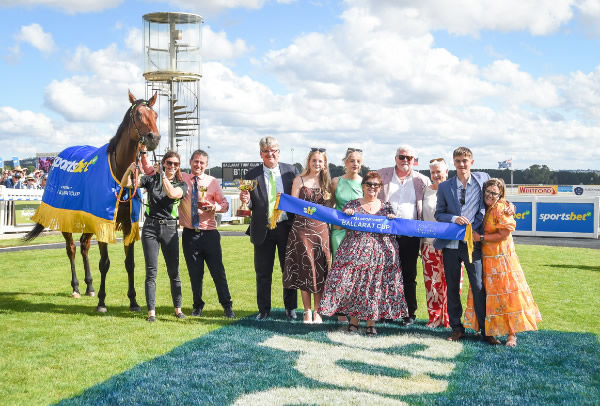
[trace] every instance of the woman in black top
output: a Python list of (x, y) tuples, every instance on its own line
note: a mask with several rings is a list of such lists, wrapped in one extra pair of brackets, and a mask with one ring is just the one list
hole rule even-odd
[[(141, 237), (146, 267), (145, 290), (149, 322), (155, 322), (155, 301), (157, 266), (159, 245), (162, 250), (170, 280), (172, 298), (175, 311), (175, 317), (182, 319), (186, 317), (181, 310), (182, 303), (181, 286), (178, 267), (179, 263), (178, 208), (180, 201), (187, 191), (187, 184), (183, 181), (180, 170), (180, 158), (177, 152), (169, 151), (162, 157), (162, 169), (155, 163), (154, 170), (155, 174), (150, 176), (145, 175), (141, 177), (139, 187), (145, 188), (148, 194), (145, 220)], [(135, 166), (135, 162), (128, 170), (132, 170)]]

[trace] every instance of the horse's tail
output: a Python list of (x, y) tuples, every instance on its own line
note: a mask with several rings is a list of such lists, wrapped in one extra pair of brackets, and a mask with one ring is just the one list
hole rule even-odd
[(24, 241), (30, 241), (38, 237), (45, 228), (42, 224), (36, 223), (32, 230), (27, 233), (22, 239)]

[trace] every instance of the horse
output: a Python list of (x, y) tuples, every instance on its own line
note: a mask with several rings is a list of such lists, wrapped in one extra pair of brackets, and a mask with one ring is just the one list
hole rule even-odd
[[(128, 166), (133, 162), (139, 162), (139, 145), (145, 145), (148, 151), (153, 151), (158, 145), (160, 141), (160, 135), (156, 124), (157, 114), (152, 108), (157, 98), (157, 92), (149, 100), (137, 99), (129, 90), (128, 94), (131, 105), (126, 112), (122, 121), (115, 134), (110, 140), (106, 148), (110, 170), (115, 181), (115, 191), (117, 187), (116, 182), (120, 182)], [(139, 227), (132, 227), (131, 214), (132, 200), (136, 192), (134, 187), (129, 193), (129, 197), (125, 200), (121, 199), (123, 190), (117, 195), (116, 210), (112, 235), (114, 241), (114, 232), (119, 229), (123, 230), (123, 238), (126, 257), (125, 266), (128, 276), (128, 290), (127, 295), (130, 301), (130, 311), (141, 311), (136, 299), (136, 293), (134, 285), (134, 246), (135, 240), (139, 239)], [(86, 229), (74, 231), (72, 227), (59, 227), (65, 240), (67, 255), (70, 261), (72, 278), (71, 285), (73, 290), (72, 297), (80, 297), (79, 282), (76, 275), (75, 264), (76, 248), (72, 236), (73, 232), (82, 232), (80, 240), (80, 249), (85, 271), (86, 295), (94, 296), (95, 292), (93, 287), (88, 255), (91, 239), (94, 233)], [(100, 253), (99, 269), (101, 274), (101, 282), (98, 294), (98, 305), (96, 310), (103, 313), (107, 311), (105, 303), (106, 294), (105, 287), (106, 276), (110, 266), (107, 244), (98, 237), (98, 245)], [(37, 222), (33, 229), (22, 238), (26, 241), (34, 240), (48, 226)], [(54, 168), (49, 174), (52, 178)], [(33, 218), (36, 219), (37, 211)], [(112, 221), (109, 227), (113, 227)]]

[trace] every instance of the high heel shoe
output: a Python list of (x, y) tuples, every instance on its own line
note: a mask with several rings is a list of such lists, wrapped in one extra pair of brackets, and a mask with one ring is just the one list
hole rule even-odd
[(313, 323), (316, 324), (321, 324), (323, 323), (322, 319), (320, 315), (316, 310), (313, 314)]
[(303, 323), (306, 324), (311, 324), (313, 323), (312, 314), (312, 310), (308, 309), (310, 310), (305, 310), (303, 314)]

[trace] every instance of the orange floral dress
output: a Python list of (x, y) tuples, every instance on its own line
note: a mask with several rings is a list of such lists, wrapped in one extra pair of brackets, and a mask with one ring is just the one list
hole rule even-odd
[[(497, 242), (482, 242), (482, 251), (483, 281), (486, 293), (485, 335), (504, 335), (537, 329), (537, 322), (541, 321), (541, 315), (531, 293), (516, 253), (512, 235), (509, 234), (508, 239)], [(498, 203), (489, 209), (484, 220), (484, 235), (496, 233), (500, 229), (506, 229), (511, 232), (515, 230), (516, 224), (513, 216), (509, 216), (504, 213), (507, 203), (499, 200)], [(479, 329), (473, 306), (472, 293), (469, 289), (465, 317), (465, 326), (478, 331)]]

